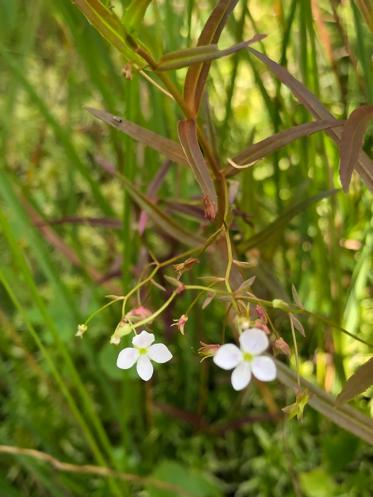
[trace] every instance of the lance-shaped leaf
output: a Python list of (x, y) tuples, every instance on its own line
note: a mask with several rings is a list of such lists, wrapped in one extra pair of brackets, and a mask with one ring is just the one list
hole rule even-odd
[(335, 189), (334, 190), (324, 191), (298, 203), (285, 211), (274, 221), (261, 231), (242, 244), (242, 249), (247, 250), (262, 245), (272, 237), (275, 236), (284, 229), (295, 216), (305, 211), (309, 206), (322, 199), (335, 194), (339, 190)]
[(352, 174), (363, 146), (364, 134), (369, 123), (373, 117), (373, 105), (364, 105), (354, 110), (346, 121), (343, 128), (340, 146), (340, 153), (341, 157), (340, 166), (340, 178), (344, 190), (347, 191), (351, 180)]
[[(330, 113), (312, 93), (301, 83), (296, 79), (282, 66), (278, 64), (268, 57), (252, 48), (247, 48), (250, 52), (264, 63), (275, 75), (282, 82), (290, 89), (295, 96), (316, 118), (324, 120), (333, 120), (334, 118)], [(360, 152), (358, 160), (355, 167), (369, 188), (373, 191), (373, 163), (364, 152)], [(333, 140), (339, 145), (341, 139), (342, 131), (337, 128), (330, 128), (325, 130)]]
[(134, 62), (140, 67), (145, 65), (144, 61), (129, 47), (125, 40), (125, 30), (120, 20), (113, 11), (104, 5), (98, 0), (74, 0), (74, 2), (87, 19), (100, 34), (109, 43), (123, 54), (126, 60)]
[(192, 247), (203, 244), (205, 242), (203, 238), (182, 228), (179, 223), (176, 222), (168, 216), (156, 205), (150, 200), (128, 180), (128, 179), (121, 175), (120, 177), (123, 184), (128, 193), (141, 209), (147, 212), (149, 216), (158, 227), (165, 233), (174, 239), (187, 245)]
[(210, 219), (214, 219), (217, 211), (217, 198), (215, 188), (206, 162), (201, 151), (198, 141), (196, 124), (194, 120), (190, 119), (178, 122), (178, 132), (180, 141), (185, 154), (192, 169), (195, 177), (203, 193), (204, 208), (206, 217)]
[[(228, 17), (239, 0), (220, 0), (211, 14), (206, 23), (199, 38), (197, 45), (202, 46), (206, 45), (217, 44)], [(211, 62), (202, 62), (190, 67), (186, 76), (184, 87), (184, 98), (186, 103), (193, 114), (197, 114), (199, 107), (202, 94), (209, 70)]]
[(342, 126), (345, 121), (331, 120), (318, 120), (316, 121), (302, 124), (280, 132), (273, 135), (252, 145), (228, 161), (231, 165), (226, 171), (226, 176), (232, 176), (238, 173), (240, 169), (254, 165), (255, 162), (278, 149), (287, 145), (297, 139), (303, 137), (308, 136), (316, 132), (334, 127)]
[(344, 385), (342, 390), (338, 396), (336, 400), (336, 404), (340, 405), (347, 402), (363, 392), (373, 384), (373, 357), (371, 359), (358, 368), (358, 369), (347, 381)]
[(91, 108), (86, 108), (90, 113), (115, 128), (121, 131), (135, 140), (144, 144), (164, 155), (167, 158), (175, 162), (182, 164), (187, 164), (188, 162), (181, 146), (176, 142), (170, 139), (164, 137), (156, 133), (124, 119), (105, 111)]
[(193, 64), (215, 60), (235, 53), (247, 47), (255, 41), (265, 37), (265, 35), (256, 35), (255, 40), (254, 38), (234, 45), (226, 49), (220, 50), (216, 44), (201, 46), (180, 50), (163, 55), (157, 67), (157, 71), (164, 71), (172, 69), (177, 69), (189, 66)]

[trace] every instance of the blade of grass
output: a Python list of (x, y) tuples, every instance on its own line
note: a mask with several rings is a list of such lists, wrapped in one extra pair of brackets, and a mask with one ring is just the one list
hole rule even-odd
[(308, 207), (322, 199), (327, 198), (337, 193), (339, 190), (335, 189), (333, 190), (321, 192), (304, 200), (289, 208), (276, 219), (260, 232), (241, 244), (241, 249), (245, 251), (255, 247), (260, 247), (266, 243), (274, 236), (275, 236), (286, 227), (293, 217), (305, 211)]

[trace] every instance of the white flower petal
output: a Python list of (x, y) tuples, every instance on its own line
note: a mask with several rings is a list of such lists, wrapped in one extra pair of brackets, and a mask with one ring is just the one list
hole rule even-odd
[(134, 365), (138, 358), (139, 354), (138, 350), (133, 348), (123, 348), (125, 349), (121, 350), (118, 356), (117, 361), (116, 363), (118, 368), (123, 369), (128, 369), (132, 367)]
[(148, 333), (148, 332), (144, 330), (139, 334), (137, 335), (133, 338), (132, 343), (135, 347), (142, 348), (146, 348), (150, 346), (154, 341), (155, 337), (154, 338), (154, 334)]
[(243, 360), (233, 371), (231, 377), (231, 381), (233, 388), (237, 391), (244, 389), (250, 382), (251, 378), (251, 366), (249, 362)]
[(265, 381), (271, 381), (275, 379), (277, 373), (276, 366), (274, 362), (270, 357), (264, 356), (258, 356), (253, 359), (252, 364), (252, 370), (253, 374), (258, 380)]
[(152, 377), (153, 373), (153, 366), (150, 360), (147, 356), (143, 355), (141, 356), (140, 356), (137, 362), (136, 369), (137, 367), (137, 372), (141, 379), (145, 381), (147, 381)]
[(150, 359), (158, 363), (163, 363), (167, 362), (172, 359), (172, 355), (170, 351), (166, 345), (159, 343), (150, 346), (148, 353), (148, 355)]
[(232, 344), (225, 344), (220, 347), (215, 355), (214, 354), (213, 361), (214, 363), (221, 368), (226, 370), (230, 370), (237, 366), (242, 359), (242, 353), (236, 345)]
[(258, 328), (252, 328), (243, 332), (239, 338), (242, 351), (249, 353), (253, 355), (257, 355), (262, 353), (268, 348), (269, 342), (267, 336), (264, 331)]

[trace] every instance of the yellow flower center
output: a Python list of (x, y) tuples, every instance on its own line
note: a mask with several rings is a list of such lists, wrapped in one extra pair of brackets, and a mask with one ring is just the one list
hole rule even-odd
[(248, 361), (248, 362), (252, 361), (253, 357), (253, 355), (247, 352), (245, 352), (244, 351), (243, 356), (244, 361)]
[(144, 355), (147, 354), (148, 349), (146, 348), (138, 348), (139, 353), (140, 355)]

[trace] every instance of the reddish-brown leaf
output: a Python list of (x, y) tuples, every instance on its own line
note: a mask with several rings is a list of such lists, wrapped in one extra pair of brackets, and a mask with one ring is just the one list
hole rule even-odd
[(364, 392), (367, 388), (373, 384), (373, 357), (371, 359), (358, 368), (358, 369), (347, 381), (344, 385), (342, 390), (338, 396), (336, 400), (337, 405), (340, 405), (352, 399), (358, 395)]
[(186, 164), (188, 163), (182, 148), (178, 143), (170, 139), (164, 137), (156, 133), (124, 119), (105, 111), (91, 108), (86, 108), (90, 113), (115, 128), (121, 131), (135, 140), (140, 142), (156, 150), (167, 158), (177, 163)]
[(283, 147), (301, 137), (307, 136), (319, 131), (334, 127), (342, 126), (345, 121), (329, 120), (320, 120), (302, 124), (280, 132), (252, 145), (233, 158), (230, 162), (231, 166), (226, 173), (227, 176), (232, 176), (238, 173), (239, 169), (251, 166), (257, 161), (262, 158), (278, 149)]
[(353, 171), (356, 165), (360, 152), (361, 152), (364, 138), (364, 134), (369, 123), (373, 117), (373, 105), (364, 105), (354, 110), (346, 121), (343, 128), (340, 146), (340, 153), (341, 157), (340, 166), (340, 178), (344, 190), (348, 191)]
[[(198, 40), (197, 46), (217, 44), (228, 17), (239, 0), (220, 0), (209, 17)], [(198, 111), (201, 98), (211, 63), (210, 61), (193, 65), (188, 70), (184, 86), (184, 98), (190, 110), (196, 115)]]
[[(247, 48), (251, 53), (265, 64), (273, 72), (275, 76), (289, 88), (295, 96), (316, 118), (324, 120), (333, 120), (334, 118), (318, 99), (301, 83), (290, 74), (287, 69), (273, 61), (265, 55), (251, 48)], [(369, 188), (373, 191), (373, 163), (364, 152), (361, 151), (355, 167)], [(339, 145), (341, 140), (342, 130), (335, 128), (329, 128), (326, 131), (333, 140)]]
[(204, 208), (206, 217), (210, 219), (214, 219), (217, 211), (217, 198), (215, 188), (206, 162), (201, 151), (198, 141), (196, 124), (194, 120), (188, 119), (179, 122), (178, 129), (179, 138), (186, 157), (193, 171), (195, 177), (202, 191), (203, 195)]

